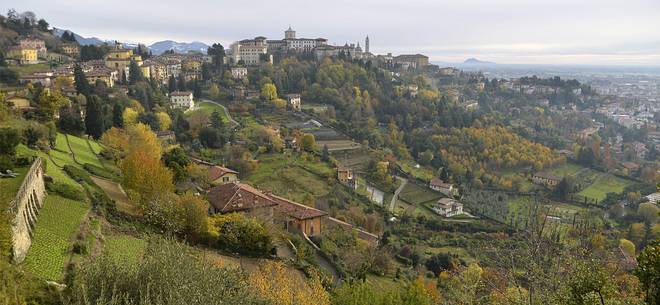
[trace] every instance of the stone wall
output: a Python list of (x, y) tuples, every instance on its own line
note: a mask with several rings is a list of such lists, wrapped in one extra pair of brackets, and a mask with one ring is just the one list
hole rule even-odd
[(10, 206), (10, 213), (15, 216), (11, 223), (12, 235), (12, 255), (15, 263), (19, 263), (23, 261), (31, 244), (31, 240), (36, 224), (39, 211), (43, 204), (45, 195), (44, 170), (43, 161), (41, 158), (37, 158), (25, 176), (21, 186)]

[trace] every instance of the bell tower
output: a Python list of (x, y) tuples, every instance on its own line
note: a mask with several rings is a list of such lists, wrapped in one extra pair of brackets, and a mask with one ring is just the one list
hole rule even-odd
[(289, 27), (285, 32), (285, 39), (295, 39), (296, 37), (296, 32), (293, 30), (292, 29), (290, 25)]
[(365, 52), (367, 53), (371, 52), (369, 51), (369, 47), (370, 41), (368, 35), (365, 39)]

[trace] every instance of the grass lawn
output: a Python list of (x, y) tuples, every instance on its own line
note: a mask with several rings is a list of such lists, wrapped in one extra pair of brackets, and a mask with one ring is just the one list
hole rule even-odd
[(397, 279), (383, 276), (379, 276), (371, 274), (370, 273), (367, 277), (366, 281), (370, 286), (374, 287), (376, 291), (386, 291), (390, 292), (398, 290), (400, 288), (401, 284)]
[(67, 144), (67, 142), (66, 135), (58, 132), (56, 136), (55, 148), (58, 150), (65, 152), (70, 152), (70, 150)]
[(427, 182), (434, 178), (435, 172), (433, 169), (426, 167), (421, 166), (418, 168), (416, 167), (417, 163), (407, 160), (400, 160), (398, 163), (403, 171), (410, 174), (414, 177), (422, 180)]
[(624, 188), (627, 186), (635, 184), (635, 182), (628, 180), (623, 179), (609, 174), (601, 174), (593, 183), (577, 194), (585, 197), (598, 200), (599, 202), (605, 198), (607, 193), (619, 193), (623, 192)]
[(103, 148), (101, 144), (95, 141), (87, 139), (87, 141), (91, 146), (93, 153), (98, 155), (99, 154), (100, 154)]
[(444, 196), (439, 193), (427, 188), (419, 186), (413, 183), (408, 182), (399, 195), (401, 199), (414, 204), (420, 204), (425, 203), (431, 201), (435, 201)]
[(428, 247), (424, 249), (425, 254), (430, 255), (434, 255), (442, 253), (449, 254), (453, 254), (458, 255), (459, 258), (463, 260), (468, 264), (476, 261), (466, 250), (465, 248), (456, 247), (448, 246), (443, 247)]
[(87, 213), (89, 207), (86, 203), (74, 201), (53, 194), (49, 194), (46, 198), (44, 205), (41, 209), (34, 233), (31, 247), (24, 263), (27, 270), (44, 278), (52, 280), (58, 280), (62, 278), (63, 272), (63, 268), (70, 250), (71, 241), (80, 227), (80, 223)]
[(104, 253), (108, 255), (112, 258), (118, 261), (137, 261), (142, 255), (146, 246), (146, 240), (123, 234), (115, 234), (117, 235), (112, 235), (106, 238), (104, 245)]
[[(38, 156), (44, 159), (46, 163), (46, 174), (51, 177), (56, 182), (66, 183), (75, 187), (80, 187), (80, 185), (72, 179), (60, 168), (52, 162), (46, 154), (40, 151), (33, 150), (22, 144), (17, 147), (17, 155), (34, 156)], [(63, 165), (70, 164), (79, 167), (81, 167), (71, 160), (73, 159), (68, 155), (51, 149), (50, 154), (53, 158), (59, 165)]]
[(280, 154), (269, 154), (259, 158), (260, 162), (258, 168), (249, 175), (245, 181), (262, 189), (267, 190), (284, 197), (295, 201), (302, 202), (306, 195), (310, 195), (314, 197), (321, 197), (327, 195), (331, 189), (328, 183), (328, 179), (334, 179), (334, 175), (332, 178), (325, 178), (319, 174), (332, 172), (333, 169), (320, 163), (305, 161), (295, 156), (288, 156)]
[(583, 167), (579, 165), (571, 163), (566, 163), (550, 170), (548, 171), (551, 173), (558, 176), (571, 176), (583, 169)]
[(219, 112), (223, 122), (228, 123), (229, 121), (222, 108), (222, 107), (213, 103), (205, 102), (195, 102), (195, 107), (198, 107), (194, 110), (185, 112), (185, 115), (188, 116), (197, 111), (203, 112), (209, 115), (209, 116), (215, 111)]
[(87, 164), (87, 163), (95, 165), (99, 167), (103, 167), (103, 166), (94, 152), (90, 148), (87, 143), (87, 140), (85, 139), (70, 135), (67, 135), (68, 140), (72, 150), (75, 156), (77, 161), (83, 164)]

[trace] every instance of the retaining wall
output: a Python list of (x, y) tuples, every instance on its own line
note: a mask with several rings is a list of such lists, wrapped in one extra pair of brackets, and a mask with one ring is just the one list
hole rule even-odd
[(15, 263), (19, 263), (23, 261), (31, 244), (31, 240), (36, 224), (40, 209), (43, 205), (46, 194), (45, 189), (43, 160), (40, 158), (36, 158), (26, 175), (14, 199), (10, 204), (10, 213), (14, 217), (11, 223), (12, 237), (12, 256)]

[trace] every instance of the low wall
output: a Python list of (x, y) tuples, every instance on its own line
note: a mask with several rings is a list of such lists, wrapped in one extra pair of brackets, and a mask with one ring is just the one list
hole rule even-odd
[(41, 158), (37, 158), (25, 176), (20, 188), (10, 206), (10, 213), (14, 217), (11, 223), (12, 235), (12, 256), (15, 263), (19, 263), (23, 261), (31, 244), (31, 240), (35, 227), (40, 208), (43, 206), (44, 200), (46, 194), (45, 190), (43, 160)]

